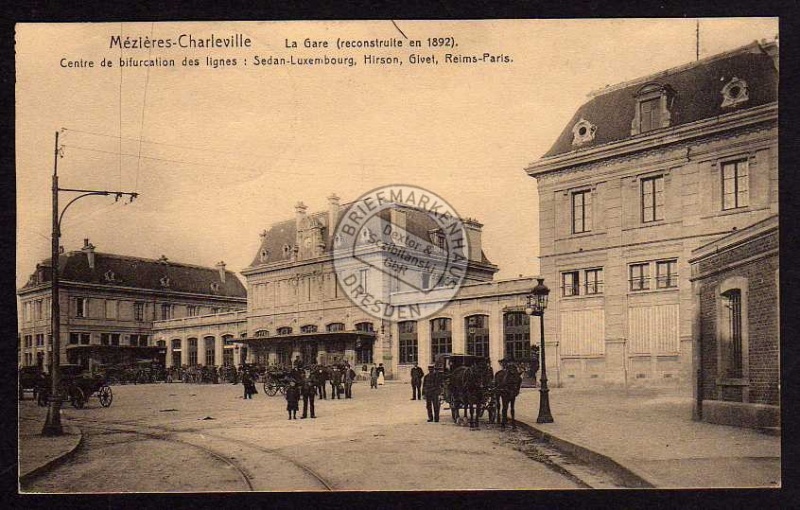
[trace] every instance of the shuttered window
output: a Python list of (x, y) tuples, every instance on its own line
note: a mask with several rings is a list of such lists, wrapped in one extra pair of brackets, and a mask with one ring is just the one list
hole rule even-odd
[(679, 337), (678, 304), (665, 305), (629, 308), (629, 326), (628, 337), (630, 354), (676, 354), (679, 350)]
[(567, 356), (584, 356), (603, 355), (605, 351), (605, 323), (604, 312), (601, 308), (596, 310), (582, 310), (560, 313), (560, 334), (561, 354)]

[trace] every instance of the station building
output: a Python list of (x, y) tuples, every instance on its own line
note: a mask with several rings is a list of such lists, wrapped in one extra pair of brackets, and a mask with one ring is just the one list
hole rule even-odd
[(546, 329), (548, 352), (559, 352), (548, 358), (548, 372), (565, 385), (616, 384), (676, 386), (688, 390), (696, 385), (693, 327), (698, 308), (690, 278), (690, 263), (696, 249), (778, 214), (778, 44), (764, 41), (597, 91), (575, 113), (549, 151), (525, 170), (537, 181), (539, 197), (541, 273), (552, 289)]
[[(131, 363), (137, 360), (166, 361), (167, 343), (154, 337), (153, 325), (156, 320), (198, 316), (245, 309), (247, 300), (245, 287), (235, 274), (227, 270), (223, 261), (212, 268), (172, 262), (164, 256), (156, 260), (97, 252), (87, 238), (81, 250), (68, 252), (59, 256), (59, 282), (61, 349), (60, 362), (81, 364), (89, 368), (90, 363)], [(18, 290), (19, 307), (20, 366), (39, 366), (47, 370), (51, 363), (53, 346), (51, 324), (51, 260), (47, 259), (39, 263), (26, 284)], [(223, 358), (223, 341), (221, 337), (215, 342), (212, 364), (219, 364)], [(192, 359), (187, 355), (184, 363), (189, 363)]]
[[(274, 224), (262, 233), (260, 246), (250, 266), (242, 271), (248, 286), (247, 345), (249, 360), (265, 364), (289, 364), (298, 357), (306, 363), (327, 363), (346, 360), (354, 366), (383, 363), (390, 378), (397, 369), (397, 357), (391, 321), (374, 317), (352, 302), (334, 267), (334, 253), (343, 241), (336, 237), (335, 226), (351, 204), (342, 204), (335, 194), (328, 198), (328, 209), (310, 214), (302, 203), (296, 205), (294, 218)], [(395, 204), (379, 213), (382, 220), (397, 226), (420, 239), (436, 244), (442, 234), (440, 227), (427, 213), (413, 207)], [(470, 239), (465, 282), (490, 281), (497, 269), (487, 258), (481, 247), (481, 224), (474, 220), (465, 220), (464, 225)], [(364, 270), (358, 273), (359, 286), (369, 293), (384, 296), (403, 291), (409, 284), (384, 272)], [(365, 242), (360, 248), (362, 256), (374, 258), (373, 264), (380, 266), (385, 255), (380, 248)], [(419, 287), (432, 287), (436, 283), (424, 280), (425, 274), (412, 275), (420, 280), (412, 283)]]

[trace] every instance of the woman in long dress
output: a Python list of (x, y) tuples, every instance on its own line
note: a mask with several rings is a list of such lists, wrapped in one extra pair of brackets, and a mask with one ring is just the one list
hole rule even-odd
[(383, 365), (384, 364), (380, 363), (377, 369), (378, 377), (377, 384), (380, 385), (384, 385), (385, 382), (385, 378), (384, 374), (385, 370)]

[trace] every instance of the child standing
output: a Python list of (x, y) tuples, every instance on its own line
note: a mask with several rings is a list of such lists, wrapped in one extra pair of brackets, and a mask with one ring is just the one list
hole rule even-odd
[(289, 420), (293, 419), (297, 419), (296, 414), (298, 410), (300, 397), (300, 391), (296, 384), (295, 380), (291, 380), (288, 387), (286, 388), (286, 392), (285, 397), (287, 401), (287, 409), (289, 416)]

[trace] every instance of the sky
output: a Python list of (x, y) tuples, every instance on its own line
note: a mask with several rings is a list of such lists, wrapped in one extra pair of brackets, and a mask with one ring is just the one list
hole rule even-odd
[[(74, 203), (64, 215), (61, 243), (67, 251), (80, 249), (86, 237), (102, 252), (212, 266), (221, 260), (237, 273), (255, 259), (262, 229), (294, 216), (294, 204), (303, 200), (310, 212), (327, 209), (327, 196), (334, 192), (346, 203), (380, 185), (413, 183), (442, 195), (460, 214), (483, 222), (483, 250), (500, 269), (497, 279), (538, 273), (538, 204), (536, 183), (523, 169), (546, 152), (591, 91), (696, 60), (696, 19), (403, 21), (279, 22), (24, 24), (16, 26), (17, 286), (23, 285), (39, 261), (50, 257), (51, 197), (55, 132), (63, 152), (57, 163), (60, 187), (135, 192), (141, 195), (132, 203), (107, 197), (88, 197)], [(700, 58), (779, 35), (777, 18), (700, 19)], [(181, 33), (201, 39), (239, 34), (252, 40), (250, 48), (185, 48), (125, 49), (111, 46), (112, 36), (176, 40)], [(355, 56), (357, 66), (255, 66), (254, 57)], [(335, 49), (337, 38), (348, 40), (395, 39), (405, 41), (403, 49)], [(510, 63), (445, 64), (443, 54), (509, 56)], [(119, 67), (119, 58), (174, 58), (176, 67)], [(438, 37), (453, 37), (456, 48), (408, 48), (407, 39), (424, 41)], [(365, 53), (403, 58), (403, 66), (365, 66)], [(406, 58), (412, 53), (436, 56), (440, 65), (411, 65)], [(209, 67), (205, 58), (237, 60), (237, 66)], [(303, 48), (304, 39), (329, 42), (329, 48)], [(60, 193), (61, 209), (76, 194)], [(198, 59), (200, 66), (182, 66), (183, 58)], [(94, 67), (65, 67), (67, 61), (80, 65), (92, 60)], [(104, 57), (114, 64), (111, 68), (99, 66)], [(300, 48), (287, 49), (294, 40)]]

